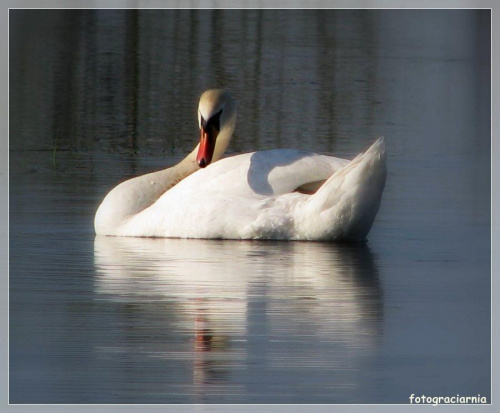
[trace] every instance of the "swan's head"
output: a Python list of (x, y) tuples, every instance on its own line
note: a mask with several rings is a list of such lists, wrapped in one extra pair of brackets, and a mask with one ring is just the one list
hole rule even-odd
[(201, 95), (198, 110), (198, 119), (200, 131), (200, 142), (196, 160), (198, 165), (202, 168), (206, 167), (212, 162), (221, 158), (229, 143), (235, 126), (236, 118), (236, 105), (227, 91), (219, 89), (212, 89), (206, 91)]

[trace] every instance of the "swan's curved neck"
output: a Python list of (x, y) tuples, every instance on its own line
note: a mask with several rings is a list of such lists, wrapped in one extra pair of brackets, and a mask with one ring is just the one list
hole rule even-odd
[[(199, 143), (194, 150), (175, 166), (130, 179), (120, 184), (110, 191), (98, 208), (95, 218), (95, 228), (96, 234), (115, 235), (122, 224), (132, 217), (154, 204), (163, 194), (188, 176), (200, 169), (196, 161)], [(221, 159), (230, 141), (235, 125), (235, 116), (219, 132), (212, 162)]]

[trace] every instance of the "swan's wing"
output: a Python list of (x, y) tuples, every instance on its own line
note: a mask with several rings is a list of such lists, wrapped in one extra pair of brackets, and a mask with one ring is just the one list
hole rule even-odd
[(314, 187), (316, 182), (322, 183), (333, 174), (348, 164), (348, 160), (291, 149), (276, 149), (232, 156), (218, 161), (206, 168), (198, 171), (185, 179), (165, 194), (169, 197), (174, 194), (180, 199), (193, 191), (199, 195), (204, 194), (210, 198), (219, 194), (232, 196), (249, 197), (256, 199), (277, 196), (293, 192), (300, 188), (306, 191)]
[(249, 183), (258, 192), (263, 192), (267, 195), (277, 196), (296, 191), (301, 192), (315, 192), (328, 178), (348, 164), (348, 160), (322, 155), (310, 152), (286, 149), (288, 150), (275, 150), (263, 152), (256, 152), (252, 159), (252, 164), (249, 171)]
[(307, 201), (307, 205), (304, 216), (309, 217), (320, 217), (321, 219), (306, 220), (306, 238), (317, 239), (340, 239), (363, 240), (369, 232), (380, 206), (387, 174), (385, 144), (383, 138), (379, 138), (368, 150), (359, 155), (344, 168), (332, 175), (322, 187), (312, 196)]

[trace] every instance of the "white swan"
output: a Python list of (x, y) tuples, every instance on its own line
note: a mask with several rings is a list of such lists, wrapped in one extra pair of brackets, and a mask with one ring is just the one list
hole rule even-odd
[(95, 230), (97, 235), (156, 237), (247, 239), (332, 240), (362, 240), (366, 238), (379, 208), (386, 177), (386, 158), (383, 138), (379, 138), (369, 149), (351, 161), (292, 149), (278, 149), (244, 154), (221, 159), (230, 141), (236, 122), (236, 105), (227, 92), (217, 89), (205, 91), (200, 98), (198, 117), (201, 134), (200, 143), (185, 159), (173, 167), (127, 180), (111, 190), (100, 205), (95, 217)]

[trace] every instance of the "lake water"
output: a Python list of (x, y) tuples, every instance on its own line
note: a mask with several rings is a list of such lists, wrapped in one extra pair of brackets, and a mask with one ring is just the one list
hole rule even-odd
[[(490, 401), (491, 370), (490, 131), (490, 11), (458, 10), (305, 11), (263, 10), (202, 11), (148, 10), (10, 10), (10, 156), (9, 393), (11, 403), (231, 403), (244, 404), (267, 403), (409, 403), (409, 396), (484, 396)], [(383, 134), (388, 148), (388, 177), (381, 208), (365, 244), (296, 242), (105, 238), (93, 235), (93, 214), (107, 191), (122, 179), (174, 164), (195, 146), (197, 138), (196, 104), (203, 89), (216, 86), (229, 88), (239, 104), (239, 118), (231, 153), (291, 146), (351, 158)]]

